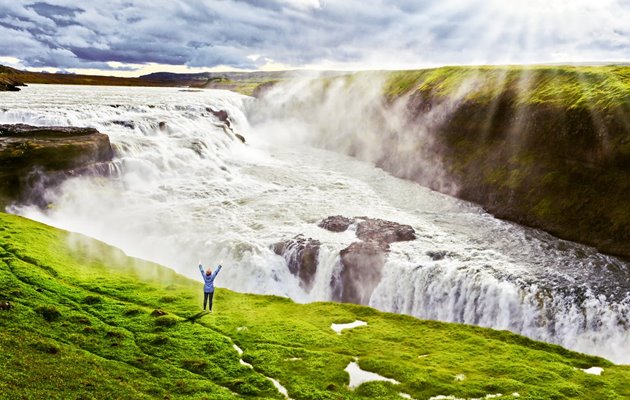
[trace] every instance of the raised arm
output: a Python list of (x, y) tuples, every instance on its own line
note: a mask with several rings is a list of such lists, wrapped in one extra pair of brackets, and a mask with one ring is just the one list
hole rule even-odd
[(222, 267), (223, 266), (219, 265), (218, 266), (214, 272), (212, 273), (211, 278), (212, 279), (216, 278), (217, 274), (218, 274)]
[(205, 278), (203, 267), (200, 263), (199, 265), (199, 269), (202, 276), (202, 278), (206, 279)]

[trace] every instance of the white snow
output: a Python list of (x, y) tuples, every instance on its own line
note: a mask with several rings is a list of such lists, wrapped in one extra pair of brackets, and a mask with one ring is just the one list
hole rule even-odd
[(243, 354), (243, 350), (235, 344), (233, 344), (233, 348), (238, 352), (239, 356)]
[(265, 377), (269, 380), (270, 380), (281, 394), (288, 398), (288, 394), (287, 389), (283, 386), (276, 380), (272, 378), (269, 377)]
[(411, 395), (404, 393), (400, 392), (402, 393), (399, 393), (399, 397), (400, 396), (406, 399), (412, 399)]
[(331, 328), (336, 332), (341, 335), (341, 331), (345, 329), (350, 329), (355, 328), (361, 326), (367, 326), (367, 323), (363, 321), (357, 320), (351, 323), (341, 324), (331, 324)]
[(595, 375), (601, 375), (601, 374), (604, 370), (603, 368), (599, 367), (592, 367), (590, 368), (581, 370), (588, 374)]
[(464, 381), (466, 378), (465, 374), (459, 374), (455, 376), (454, 380), (458, 382)]
[(399, 382), (393, 379), (384, 377), (380, 375), (368, 371), (362, 370), (356, 362), (351, 362), (344, 370), (350, 375), (350, 381), (349, 386), (352, 390), (357, 387), (363, 383), (370, 381), (383, 381), (390, 382), (394, 384), (399, 384)]

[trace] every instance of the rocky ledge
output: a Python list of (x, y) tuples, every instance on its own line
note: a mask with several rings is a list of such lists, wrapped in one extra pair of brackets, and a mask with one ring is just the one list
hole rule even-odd
[(60, 127), (38, 127), (21, 124), (13, 125), (0, 125), (0, 203), (7, 203), (11, 201), (32, 201), (38, 204), (41, 200), (33, 191), (36, 187), (41, 188), (42, 182), (42, 177), (46, 177), (45, 182), (49, 185), (56, 184), (66, 177), (85, 173), (97, 170), (113, 158), (113, 152), (108, 136), (92, 128)]
[[(318, 227), (334, 232), (342, 232), (354, 227), (356, 236), (361, 241), (356, 241), (340, 251), (339, 272), (331, 283), (333, 290), (333, 300), (359, 304), (368, 304), (373, 291), (380, 280), (387, 255), (391, 243), (416, 239), (415, 231), (411, 226), (389, 221), (364, 217), (349, 218), (341, 216), (331, 216), (319, 222)], [(299, 278), (301, 287), (308, 291), (312, 289), (317, 270), (320, 241), (310, 238), (305, 238), (300, 235), (292, 239), (276, 243), (272, 247), (275, 253), (284, 257), (291, 273)]]
[(20, 91), (20, 88), (17, 86), (24, 86), (26, 85), (22, 82), (14, 78), (5, 74), (1, 74), (0, 77), (0, 91)]

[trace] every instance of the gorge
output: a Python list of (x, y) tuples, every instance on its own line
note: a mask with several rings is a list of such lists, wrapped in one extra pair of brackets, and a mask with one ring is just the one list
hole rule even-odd
[[(513, 73), (510, 69), (471, 73), (464, 68), (391, 74), (367, 73), (360, 76), (293, 81), (272, 85), (258, 100), (224, 91), (183, 92), (173, 88), (82, 87), (30, 85), (4, 99), (0, 122), (48, 126), (88, 126), (109, 135), (114, 151), (111, 176), (76, 176), (43, 193), (49, 208), (15, 203), (9, 211), (59, 227), (91, 236), (123, 249), (126, 253), (166, 265), (193, 278), (197, 262), (227, 264), (222, 285), (238, 291), (286, 296), (300, 302), (342, 299), (423, 318), (503, 329), (623, 363), (630, 362), (628, 325), (630, 305), (629, 263), (604, 252), (626, 257), (627, 148), (626, 95), (596, 97), (576, 104), (568, 93), (550, 94), (544, 84), (548, 70)], [(416, 240), (388, 241), (386, 257), (375, 253), (381, 268), (371, 281), (369, 295), (341, 296), (331, 282), (349, 274), (343, 267), (343, 251), (361, 238), (358, 224), (336, 233), (318, 226), (325, 218), (336, 215), (352, 218), (363, 216), (411, 227)], [(306, 281), (292, 271), (287, 261), (299, 246), (275, 252), (274, 244), (302, 235), (319, 243)], [(494, 214), (596, 247), (605, 252), (493, 217), (481, 207), (449, 195), (476, 202)], [(226, 129), (215, 110), (226, 110), (233, 130), (246, 139), (245, 143)], [(565, 107), (568, 112), (546, 114), (545, 107)], [(562, 76), (574, 85), (582, 72)], [(594, 104), (607, 112), (591, 114), (587, 105)], [(594, 71), (590, 85), (605, 85)], [(551, 115), (565, 115), (559, 129)], [(520, 85), (530, 89), (514, 92)]]

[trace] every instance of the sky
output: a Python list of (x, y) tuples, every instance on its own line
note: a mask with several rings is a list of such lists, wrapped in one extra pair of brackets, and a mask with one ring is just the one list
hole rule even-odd
[(84, 73), (123, 76), (136, 76), (157, 71), (190, 72), (232, 70), (268, 70), (301, 69), (330, 70), (409, 69), (449, 65), (630, 62), (630, 0), (261, 0), (44, 0), (40, 1), (0, 0), (0, 64), (38, 71)]

